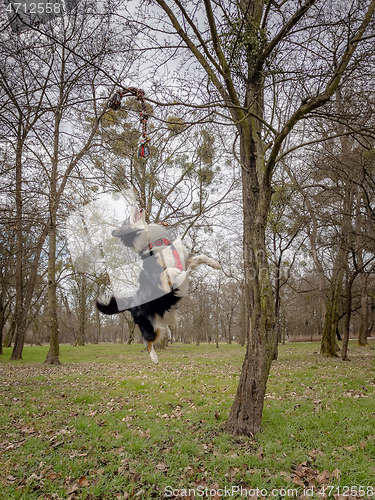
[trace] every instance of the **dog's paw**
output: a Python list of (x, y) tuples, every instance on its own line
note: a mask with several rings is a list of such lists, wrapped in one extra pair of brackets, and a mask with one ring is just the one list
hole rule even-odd
[(150, 353), (151, 360), (152, 360), (154, 364), (158, 364), (158, 357), (155, 351), (156, 350), (152, 350)]
[(215, 269), (221, 269), (221, 264), (214, 260), (214, 259), (204, 256), (203, 255), (204, 259), (202, 260), (202, 264), (203, 263)]
[(168, 294), (171, 290), (171, 285), (173, 289), (178, 288), (181, 284), (186, 278), (186, 272), (182, 271), (177, 268), (167, 268), (161, 275), (161, 282), (162, 286), (158, 288), (160, 288)]
[(172, 283), (176, 281), (177, 277), (181, 274), (181, 271), (177, 268), (169, 268), (164, 272), (166, 272), (169, 277), (169, 278)]
[(183, 282), (187, 279), (188, 273), (185, 271), (179, 271), (178, 276), (177, 274), (175, 278), (173, 281), (173, 289), (175, 289), (181, 286)]
[(216, 269), (220, 270), (222, 266), (221, 265), (221, 264), (214, 260), (209, 258), (207, 264), (211, 267), (215, 269)]

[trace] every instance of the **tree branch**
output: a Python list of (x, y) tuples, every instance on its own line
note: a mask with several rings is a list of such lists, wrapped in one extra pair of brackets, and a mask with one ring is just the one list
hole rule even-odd
[[(234, 104), (240, 108), (240, 104), (236, 94), (234, 96), (230, 96), (224, 86), (220, 81), (204, 56), (183, 29), (171, 9), (164, 0), (156, 0), (160, 6), (168, 16), (171, 21), (173, 26), (180, 37), (186, 44), (187, 46), (206, 72), (209, 78), (213, 83), (219, 92), (224, 101), (228, 106), (228, 107)], [(241, 113), (237, 112), (230, 108), (233, 119), (238, 120), (240, 117)], [(236, 99), (233, 102), (232, 98)]]
[(256, 71), (260, 71), (265, 61), (269, 56), (282, 39), (287, 35), (310, 8), (314, 4), (316, 0), (307, 0), (303, 6), (295, 13), (289, 21), (271, 41), (267, 46), (257, 62)]
[(275, 142), (266, 166), (266, 178), (270, 178), (274, 167), (282, 144), (297, 122), (303, 118), (307, 114), (313, 110), (322, 106), (330, 99), (336, 90), (355, 50), (371, 20), (375, 9), (375, 0), (371, 0), (370, 4), (364, 19), (356, 35), (349, 40), (345, 51), (330, 80), (327, 84), (325, 91), (312, 98), (298, 108), (290, 118), (276, 137)]
[(179, 0), (174, 0), (175, 2), (178, 6), (181, 12), (193, 30), (199, 41), (206, 55), (211, 62), (215, 67), (219, 73), (221, 73), (224, 77), (222, 70), (220, 66), (211, 55), (207, 47), (206, 43), (203, 39), (199, 31), (194, 23), (184, 8)]

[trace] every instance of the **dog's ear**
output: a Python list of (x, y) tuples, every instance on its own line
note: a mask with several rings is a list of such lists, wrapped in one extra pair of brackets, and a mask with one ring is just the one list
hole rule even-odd
[(134, 244), (134, 242), (139, 232), (138, 230), (135, 230), (129, 226), (128, 221), (124, 221), (124, 225), (112, 231), (112, 236), (120, 238), (121, 242), (127, 247), (132, 248)]
[(112, 236), (115, 237), (119, 237), (124, 236), (132, 232), (134, 232), (134, 229), (133, 229), (129, 226), (128, 221), (124, 221), (124, 224), (120, 227), (112, 231)]

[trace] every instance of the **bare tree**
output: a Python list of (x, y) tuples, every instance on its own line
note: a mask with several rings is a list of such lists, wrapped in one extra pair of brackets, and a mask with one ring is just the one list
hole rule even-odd
[[(286, 141), (298, 123), (326, 104), (334, 94), (341, 79), (362, 39), (373, 36), (373, 19), (375, 0), (354, 7), (349, 1), (344, 4), (313, 0), (308, 0), (296, 6), (294, 2), (275, 3), (262, 0), (248, 0), (220, 2), (181, 2), (177, 0), (154, 0), (163, 13), (154, 10), (154, 20), (169, 33), (173, 30), (175, 37), (169, 41), (169, 46), (191, 55), (205, 72), (208, 92), (203, 103), (219, 110), (222, 120), (227, 119), (235, 129), (239, 144), (239, 159), (242, 171), (244, 230), (245, 296), (249, 313), (248, 345), (236, 397), (225, 429), (235, 434), (254, 434), (260, 430), (265, 389), (277, 339), (275, 328), (274, 300), (266, 252), (265, 232), (272, 194), (272, 179), (276, 164), (287, 151), (282, 151)], [(336, 36), (329, 37), (328, 22), (335, 22)], [(326, 34), (323, 52), (319, 40)], [(280, 94), (270, 91), (272, 81)], [(305, 75), (303, 64), (309, 65)], [(202, 98), (202, 85), (198, 94)]]
[[(111, 12), (104, 7), (96, 11), (94, 3), (89, 7), (85, 2), (81, 2), (71, 15), (57, 20), (58, 25), (45, 26), (42, 31), (36, 27), (25, 36), (9, 41), (3, 48), (3, 57), (1, 86), (7, 98), (7, 112), (18, 120), (8, 120), (17, 144), (15, 151), (16, 178), (17, 240), (17, 286), (16, 300), (17, 336), (12, 359), (19, 359), (22, 354), (26, 321), (34, 289), (39, 259), (44, 243), (48, 236), (48, 296), (50, 323), (50, 349), (46, 363), (58, 363), (58, 334), (56, 284), (56, 235), (58, 219), (62, 214), (60, 205), (65, 193), (76, 189), (76, 179), (72, 179), (72, 173), (77, 171), (92, 145), (101, 118), (105, 112), (106, 96), (101, 94), (104, 85), (110, 90), (122, 74), (107, 76), (114, 59), (118, 60), (124, 73), (128, 72), (133, 56), (126, 41), (126, 30), (110, 24)], [(35, 195), (36, 205), (42, 200), (44, 207), (44, 219), (35, 252), (33, 269), (25, 295), (22, 286), (22, 270), (24, 221), (23, 204), (25, 177), (24, 168), (25, 150), (28, 155), (28, 177), (32, 173), (42, 179), (43, 188)], [(89, 114), (91, 118), (91, 127), (83, 127), (82, 118)]]

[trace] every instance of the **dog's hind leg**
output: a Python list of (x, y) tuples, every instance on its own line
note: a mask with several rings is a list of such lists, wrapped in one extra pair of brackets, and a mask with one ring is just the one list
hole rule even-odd
[(208, 257), (207, 256), (202, 254), (198, 256), (192, 257), (188, 260), (188, 268), (189, 270), (193, 270), (197, 268), (200, 264), (205, 264), (215, 269), (221, 269), (221, 265), (213, 259)]
[(144, 339), (144, 344), (146, 347), (154, 364), (158, 364), (158, 357), (156, 352), (154, 348), (153, 342), (148, 341)]
[(158, 357), (156, 353), (154, 348), (153, 343), (158, 340), (160, 334), (158, 330), (154, 328), (150, 321), (146, 317), (140, 318), (135, 316), (137, 315), (133, 315), (133, 318), (140, 329), (143, 339), (144, 344), (149, 352), (151, 359), (155, 364), (158, 364)]

